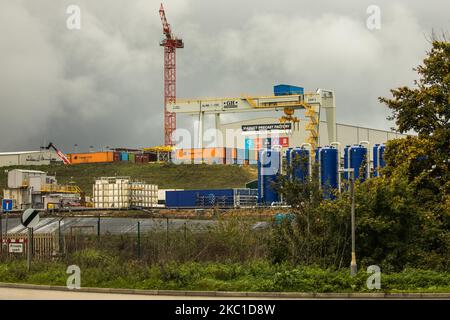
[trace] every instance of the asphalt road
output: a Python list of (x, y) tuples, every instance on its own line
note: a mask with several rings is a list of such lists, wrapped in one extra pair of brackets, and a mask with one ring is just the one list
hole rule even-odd
[[(129, 294), (103, 293), (82, 292), (70, 291), (45, 290), (41, 289), (8, 288), (7, 288), (0, 288), (0, 300), (220, 300), (237, 299), (230, 297), (215, 297), (195, 296), (151, 295)], [(241, 299), (256, 299), (254, 298), (238, 298)]]
[(424, 299), (429, 300), (450, 300), (450, 294), (446, 293), (432, 293), (422, 294), (414, 293), (408, 294), (396, 293), (384, 295), (385, 294), (370, 294), (364, 293), (347, 294), (331, 293), (321, 294), (301, 293), (297, 294), (293, 293), (281, 293), (277, 296), (263, 293), (263, 296), (257, 296), (253, 295), (250, 297), (232, 295), (230, 296), (212, 296), (203, 294), (195, 295), (186, 295), (182, 294), (178, 295), (168, 294), (170, 295), (148, 293), (144, 294), (134, 293), (123, 293), (93, 292), (58, 290), (12, 287), (0, 287), (0, 300), (272, 300), (283, 299), (306, 300), (328, 299), (337, 300), (346, 300), (373, 299), (380, 300), (384, 299), (391, 300), (420, 300)]

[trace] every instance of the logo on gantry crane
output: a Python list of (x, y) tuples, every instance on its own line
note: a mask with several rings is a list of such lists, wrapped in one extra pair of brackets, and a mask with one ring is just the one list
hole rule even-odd
[(231, 108), (238, 108), (238, 106), (237, 101), (228, 101), (224, 102), (224, 108), (228, 109)]

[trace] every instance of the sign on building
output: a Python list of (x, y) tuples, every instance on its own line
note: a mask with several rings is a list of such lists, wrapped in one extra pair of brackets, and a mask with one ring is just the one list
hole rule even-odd
[(287, 133), (291, 131), (292, 129), (292, 124), (288, 122), (286, 123), (265, 124), (247, 125), (242, 125), (241, 130), (242, 130), (242, 134), (246, 135), (257, 134), (278, 133)]
[(289, 147), (289, 138), (287, 137), (280, 137), (278, 138), (272, 138), (272, 144), (273, 146), (278, 145), (284, 147)]

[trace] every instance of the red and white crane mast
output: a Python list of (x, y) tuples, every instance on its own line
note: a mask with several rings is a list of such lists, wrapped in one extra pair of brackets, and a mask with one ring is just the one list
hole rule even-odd
[(162, 3), (159, 11), (163, 28), (163, 33), (165, 37), (159, 45), (164, 47), (164, 144), (167, 146), (173, 146), (172, 134), (176, 128), (176, 114), (167, 111), (167, 105), (176, 101), (176, 49), (185, 47), (184, 46), (183, 40), (173, 36), (170, 25), (167, 21), (163, 5)]

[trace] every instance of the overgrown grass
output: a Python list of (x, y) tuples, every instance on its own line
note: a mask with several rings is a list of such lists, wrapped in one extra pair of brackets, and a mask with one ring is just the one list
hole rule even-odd
[[(59, 183), (63, 184), (73, 180), (89, 196), (92, 192), (92, 185), (96, 177), (107, 176), (127, 176), (153, 184), (157, 185), (161, 188), (173, 188), (188, 189), (205, 188), (209, 189), (218, 188), (233, 188), (244, 187), (248, 181), (256, 179), (257, 175), (255, 168), (250, 166), (226, 165), (191, 165), (183, 164), (179, 165), (151, 163), (147, 164), (137, 164), (125, 162), (119, 162), (115, 163), (95, 164), (59, 165), (37, 166), (20, 166), (4, 167), (5, 170), (11, 170), (16, 168), (25, 169), (39, 170), (47, 172), (51, 175), (56, 174)], [(0, 176), (0, 189), (7, 188), (7, 174), (2, 173)]]
[[(31, 273), (27, 273), (25, 260), (5, 261), (0, 264), (0, 282), (7, 282), (66, 286), (66, 269), (69, 264), (77, 264), (81, 269), (81, 287), (129, 288), (136, 289), (231, 291), (298, 292), (368, 292), (366, 282), (369, 275), (362, 269), (354, 279), (349, 274), (349, 269), (345, 269), (334, 271), (314, 267), (294, 266), (286, 264), (273, 265), (266, 261), (256, 260), (243, 263), (199, 263), (195, 262), (155, 264), (150, 265), (133, 260), (122, 261), (117, 257), (101, 251), (89, 249), (78, 252), (67, 261), (39, 262), (34, 262)], [(399, 273), (381, 274), (381, 292), (450, 292), (450, 274), (431, 271), (409, 269)]]

